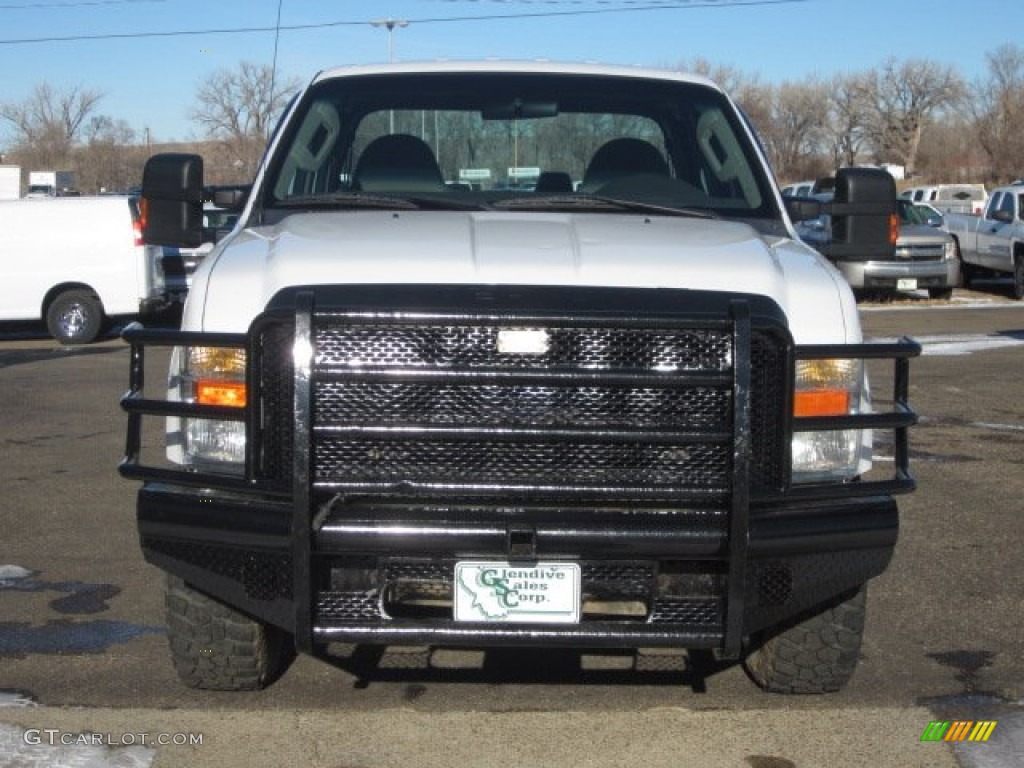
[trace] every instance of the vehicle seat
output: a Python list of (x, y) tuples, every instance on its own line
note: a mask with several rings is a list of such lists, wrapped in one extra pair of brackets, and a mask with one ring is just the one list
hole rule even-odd
[(602, 145), (593, 155), (583, 177), (582, 189), (590, 193), (609, 182), (623, 177), (639, 174), (653, 174), (669, 176), (669, 169), (667, 163), (658, 149), (647, 141), (633, 138), (616, 138)]
[(443, 178), (436, 159), (431, 149), (423, 140), (408, 134), (391, 134), (376, 138), (368, 144), (358, 159), (353, 175), (354, 187), (359, 190), (373, 192), (437, 192), (445, 190)]
[(572, 181), (570, 176), (567, 172), (549, 171), (543, 171), (538, 177), (535, 187), (535, 192), (545, 194), (552, 194), (573, 193), (573, 188)]

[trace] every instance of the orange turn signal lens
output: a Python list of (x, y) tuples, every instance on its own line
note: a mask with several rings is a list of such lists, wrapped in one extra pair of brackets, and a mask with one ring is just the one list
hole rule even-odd
[(794, 417), (806, 417), (844, 415), (850, 413), (850, 405), (851, 393), (844, 389), (821, 389), (817, 390), (797, 391), (794, 398)]
[(245, 407), (247, 399), (246, 386), (244, 382), (219, 379), (200, 379), (195, 382), (195, 388), (196, 402), (203, 404), (230, 407)]

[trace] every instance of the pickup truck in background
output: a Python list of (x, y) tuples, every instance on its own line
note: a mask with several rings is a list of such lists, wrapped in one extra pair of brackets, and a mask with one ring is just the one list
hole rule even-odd
[[(918, 206), (901, 197), (897, 202), (898, 230), (894, 253), (888, 258), (871, 257), (844, 249), (840, 252), (833, 248), (833, 230), (830, 214), (824, 213), (815, 219), (797, 222), (797, 231), (802, 239), (831, 260), (857, 294), (871, 291), (926, 290), (932, 299), (950, 299), (961, 277), (954, 239), (946, 232), (930, 224), (927, 216)], [(832, 199), (832, 193), (823, 193), (815, 197), (825, 203)]]
[(979, 215), (985, 207), (988, 194), (983, 184), (944, 184), (912, 187), (901, 192), (899, 197), (917, 203), (927, 203), (942, 213), (957, 213), (969, 215)]
[(1024, 185), (1012, 185), (994, 190), (982, 216), (972, 216), (949, 214), (945, 216), (945, 226), (954, 239), (958, 250), (964, 285), (968, 287), (975, 278), (988, 275), (1011, 276), (1013, 280), (1012, 295), (1017, 300), (1024, 299), (1024, 222), (1022, 216), (1024, 205)]
[[(176, 302), (184, 302), (192, 283), (194, 273), (199, 268), (218, 240), (231, 231), (238, 219), (238, 211), (230, 211), (218, 207), (211, 201), (214, 193), (210, 187), (204, 193), (202, 242), (197, 247), (159, 246), (148, 246), (162, 251), (162, 265), (166, 291), (169, 297)], [(244, 195), (248, 189), (243, 187), (227, 187), (222, 189), (237, 189), (240, 195)]]
[[(130, 327), (131, 367), (124, 477), (142, 480), (135, 509), (145, 559), (165, 571), (169, 652), (182, 682), (197, 688), (244, 690), (272, 683), (297, 651), (326, 657), (352, 644), (706, 649), (744, 663), (755, 681), (770, 691), (816, 693), (842, 688), (859, 661), (867, 582), (887, 568), (899, 530), (895, 494), (909, 492), (909, 359), (921, 351), (913, 341), (864, 344), (851, 288), (823, 257), (797, 238), (791, 220), (832, 212), (836, 248), (891, 259), (895, 183), (884, 170), (842, 169), (833, 203), (782, 199), (750, 123), (720, 87), (701, 77), (628, 67), (491, 61), (411, 63), (329, 69), (317, 74), (281, 119), (235, 228), (216, 244), (194, 275), (179, 330)], [(203, 161), (194, 154), (150, 157), (144, 172), (145, 239), (155, 245), (194, 247), (202, 241)], [(890, 369), (892, 409), (872, 410), (866, 360)], [(512, 188), (503, 182), (521, 168), (539, 169), (535, 186)], [(873, 465), (872, 433), (880, 429), (891, 453)], [(158, 347), (172, 347), (170, 368), (146, 377), (145, 364), (166, 365)], [(157, 417), (166, 429), (148, 429), (142, 418)], [(480, 184), (458, 183), (471, 168)]]
[(51, 335), (62, 344), (84, 344), (96, 339), (112, 316), (135, 316), (164, 308), (168, 303), (162, 269), (161, 248), (144, 246), (137, 198), (125, 196), (102, 196), (20, 200), (0, 202), (0, 321), (44, 320)]

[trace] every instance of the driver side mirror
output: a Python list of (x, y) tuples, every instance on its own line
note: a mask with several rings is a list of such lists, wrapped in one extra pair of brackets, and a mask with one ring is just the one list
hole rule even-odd
[(140, 209), (143, 239), (146, 244), (196, 248), (203, 242), (203, 162), (200, 156), (191, 154), (165, 153), (152, 156), (144, 167)]
[(895, 259), (895, 246), (899, 233), (899, 220), (897, 212), (895, 180), (887, 171), (873, 168), (842, 168), (836, 175), (834, 200), (831, 206), (832, 238), (826, 255), (834, 260), (874, 261)]

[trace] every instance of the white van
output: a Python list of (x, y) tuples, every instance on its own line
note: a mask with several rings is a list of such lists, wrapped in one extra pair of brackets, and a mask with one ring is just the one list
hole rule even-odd
[(44, 319), (50, 332), (61, 344), (86, 344), (97, 337), (111, 315), (137, 315), (165, 304), (161, 250), (142, 244), (137, 199), (125, 196), (65, 197), (0, 202), (0, 321)]

